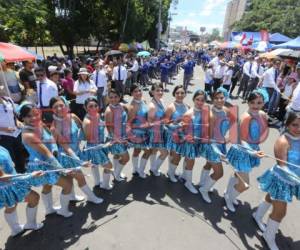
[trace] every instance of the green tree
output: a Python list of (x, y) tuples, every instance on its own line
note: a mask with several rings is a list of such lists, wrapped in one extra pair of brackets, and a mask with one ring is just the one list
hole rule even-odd
[(42, 0), (14, 0), (12, 1), (6, 1), (1, 5), (0, 10), (0, 14), (2, 21), (0, 28), (0, 35), (6, 40), (17, 43), (24, 46), (33, 46), (42, 45), (45, 43), (51, 43), (51, 37), (49, 32), (46, 28), (47, 23), (46, 20), (47, 12), (47, 8)]
[(247, 11), (244, 14), (241, 20), (237, 22), (233, 26), (235, 30), (258, 31), (262, 29), (266, 29), (272, 33), (279, 32), (291, 37), (297, 37), (300, 33), (300, 1), (290, 0), (267, 0), (263, 1), (257, 0), (253, 0)]
[(207, 42), (212, 42), (210, 41), (218, 40), (218, 41), (222, 40), (221, 36), (220, 35), (220, 30), (217, 28), (213, 28), (211, 33), (207, 35)]

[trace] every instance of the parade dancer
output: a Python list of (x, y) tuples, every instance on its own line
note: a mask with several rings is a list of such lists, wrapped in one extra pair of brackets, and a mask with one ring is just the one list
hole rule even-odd
[(125, 105), (120, 103), (121, 98), (121, 94), (114, 89), (111, 89), (109, 96), (109, 103), (110, 103), (105, 112), (105, 119), (106, 125), (112, 145), (109, 148), (109, 150), (113, 155), (114, 177), (117, 182), (122, 181), (126, 178), (122, 171), (122, 170), (129, 160), (129, 155), (127, 150), (128, 148), (128, 142), (126, 133), (126, 129), (128, 117), (127, 112)]
[[(25, 125), (22, 132), (22, 139), (25, 147), (29, 154), (29, 161), (27, 165), (27, 171), (32, 172), (41, 170), (42, 171), (57, 169), (63, 169), (63, 168), (56, 158), (58, 150), (55, 140), (49, 130), (44, 127), (41, 121), (41, 115), (39, 110), (33, 105), (29, 103), (20, 104), (19, 111), (19, 119), (24, 122)], [(50, 172), (52, 173), (47, 173), (37, 178), (33, 178), (31, 184), (36, 187), (43, 186), (42, 191), (42, 198), (45, 208), (46, 215), (56, 213), (64, 217), (69, 217), (73, 215), (69, 210), (68, 206), (71, 199), (72, 181), (72, 177), (63, 175), (57, 172)], [(52, 189), (52, 185), (57, 185), (63, 188), (60, 197), (61, 208), (53, 208)]]
[[(210, 133), (211, 143), (206, 144), (205, 155), (207, 162), (202, 170), (199, 184), (200, 186), (199, 190), (203, 199), (208, 203), (212, 203), (208, 193), (215, 184), (223, 175), (223, 168), (222, 161), (226, 154), (226, 141), (225, 136), (229, 128), (229, 110), (224, 106), (225, 102), (225, 99), (228, 95), (227, 91), (223, 88), (219, 88), (213, 93), (212, 100), (213, 104), (212, 109), (210, 113), (209, 125), (210, 129)], [(213, 172), (210, 176), (210, 170), (213, 169)]]
[[(36, 220), (37, 210), (40, 196), (36, 192), (31, 190), (30, 185), (31, 179), (42, 174), (39, 172), (35, 172), (30, 175), (22, 177), (14, 177), (17, 173), (14, 167), (14, 164), (8, 151), (4, 147), (0, 146), (0, 209), (5, 207), (4, 213), (4, 217), (11, 230), (11, 236), (15, 236), (24, 231), (25, 230), (37, 230), (43, 227), (43, 223), (37, 223)], [(24, 201), (24, 199), (27, 203), (26, 212), (27, 223), (23, 225), (19, 223), (16, 208), (18, 203)]]
[(176, 169), (181, 159), (181, 155), (176, 152), (180, 152), (183, 144), (182, 118), (182, 117), (186, 112), (189, 108), (183, 101), (186, 95), (186, 91), (184, 89), (182, 85), (177, 85), (174, 89), (172, 94), (175, 99), (175, 101), (168, 106), (165, 114), (165, 118), (168, 123), (167, 128), (166, 147), (169, 151), (169, 158), (168, 176), (171, 182), (177, 183), (177, 179), (175, 175)]
[(261, 89), (252, 92), (248, 98), (248, 111), (243, 114), (240, 121), (240, 129), (239, 133), (240, 139), (239, 144), (233, 144), (228, 152), (227, 157), (229, 163), (234, 167), (235, 175), (230, 177), (226, 191), (224, 195), (227, 208), (232, 212), (235, 212), (234, 204), (238, 196), (249, 188), (249, 174), (254, 167), (258, 167), (260, 164), (260, 158), (264, 156), (259, 147), (263, 135), (266, 135), (267, 131), (267, 116), (262, 110), (264, 105), (268, 100), (268, 96), (266, 92)]
[[(142, 90), (138, 85), (134, 84), (131, 87), (131, 94), (133, 98), (131, 102), (128, 106), (128, 118), (130, 129), (128, 132), (128, 138), (130, 142), (132, 147), (134, 148), (132, 156), (133, 175), (138, 174), (142, 178), (146, 178), (146, 175), (144, 171), (149, 157), (151, 152), (148, 146), (149, 141), (149, 137), (147, 131), (148, 124), (147, 120), (148, 114), (148, 107), (145, 102), (142, 98)], [(144, 152), (142, 156), (139, 160), (139, 155), (143, 149)]]
[[(150, 132), (149, 141), (149, 147), (151, 148), (150, 163), (150, 172), (155, 176), (160, 176), (160, 168), (166, 158), (168, 154), (165, 144), (165, 120), (164, 122), (165, 114), (165, 108), (162, 102), (163, 93), (164, 89), (162, 84), (153, 84), (149, 93), (152, 98), (151, 102), (149, 103), (148, 120), (150, 127), (149, 134)], [(157, 157), (157, 151), (161, 154)]]
[[(80, 153), (79, 144), (79, 136), (82, 125), (80, 119), (76, 115), (69, 113), (69, 109), (65, 99), (61, 97), (55, 97), (50, 100), (50, 107), (53, 111), (53, 118), (54, 120), (51, 127), (51, 131), (55, 138), (58, 145), (58, 159), (64, 168), (77, 168), (81, 162), (79, 157)], [(87, 184), (84, 176), (81, 170), (79, 170), (75, 172), (74, 171), (73, 176), (77, 182), (79, 187), (86, 196), (88, 201), (93, 202), (91, 203), (99, 204), (103, 202), (102, 199), (97, 197), (90, 188)], [(82, 201), (84, 197), (76, 195), (75, 196), (74, 187), (73, 185), (72, 192), (72, 200), (78, 201)], [(87, 167), (91, 165), (86, 162), (85, 166)]]
[(180, 154), (185, 157), (185, 169), (183, 170), (182, 179), (185, 180), (185, 186), (191, 193), (197, 194), (198, 192), (194, 186), (192, 182), (192, 175), (194, 163), (196, 158), (204, 155), (204, 148), (201, 143), (201, 139), (203, 136), (203, 131), (204, 115), (203, 109), (206, 99), (206, 95), (204, 91), (200, 90), (195, 92), (193, 97), (194, 107), (190, 109), (184, 114), (183, 118), (183, 125), (185, 138), (185, 142), (180, 149)]
[[(277, 250), (279, 249), (276, 244), (275, 239), (279, 226), (287, 211), (287, 204), (292, 202), (293, 195), (300, 200), (300, 121), (300, 115), (294, 112), (290, 112), (286, 120), (285, 125), (286, 132), (277, 139), (274, 146), (274, 151), (277, 161), (277, 165), (268, 170), (261, 176), (258, 179), (261, 190), (267, 193), (265, 199), (258, 207), (253, 216), (258, 226), (263, 232), (263, 237), (268, 246), (272, 250)], [(263, 222), (263, 218), (271, 206), (273, 207), (266, 226)]]
[[(94, 185), (106, 190), (110, 190), (114, 187), (110, 183), (110, 179), (112, 172), (112, 165), (110, 160), (108, 156), (109, 150), (107, 146), (105, 146), (105, 123), (101, 117), (99, 113), (99, 108), (96, 97), (89, 97), (84, 104), (87, 114), (83, 121), (83, 127), (84, 139), (87, 140), (86, 148), (83, 151), (83, 157), (85, 161), (90, 161), (93, 165), (91, 169), (94, 180)], [(99, 166), (103, 166), (104, 170), (103, 171), (102, 183), (100, 180)]]

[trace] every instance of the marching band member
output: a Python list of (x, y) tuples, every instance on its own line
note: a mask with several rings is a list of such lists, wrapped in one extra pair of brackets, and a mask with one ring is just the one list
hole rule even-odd
[(249, 174), (254, 167), (258, 167), (260, 164), (260, 158), (265, 155), (260, 150), (259, 145), (261, 141), (261, 135), (267, 133), (267, 116), (262, 110), (264, 105), (267, 101), (268, 96), (261, 88), (260, 90), (256, 90), (251, 93), (248, 98), (248, 110), (242, 116), (240, 122), (240, 129), (239, 133), (240, 137), (240, 144), (233, 144), (230, 149), (227, 155), (228, 160), (235, 170), (236, 174), (229, 179), (229, 182), (224, 196), (227, 208), (232, 212), (235, 212), (234, 204), (237, 197), (249, 188)]
[(112, 144), (109, 148), (110, 154), (111, 152), (113, 156), (114, 176), (115, 180), (119, 182), (124, 180), (126, 178), (122, 171), (122, 170), (129, 160), (129, 155), (127, 150), (128, 148), (128, 144), (126, 132), (127, 121), (128, 119), (127, 111), (125, 105), (121, 104), (120, 101), (122, 97), (121, 93), (117, 92), (115, 89), (111, 89), (109, 96), (109, 103), (110, 103), (105, 112), (105, 119), (106, 125)]
[[(55, 97), (50, 100), (50, 107), (53, 111), (53, 118), (54, 120), (51, 127), (51, 131), (55, 138), (58, 145), (58, 159), (62, 166), (66, 168), (75, 168), (80, 165), (79, 152), (80, 154), (79, 143), (79, 133), (82, 126), (80, 119), (76, 115), (69, 113), (69, 108), (67, 107), (66, 100), (61, 97)], [(73, 174), (79, 186), (83, 193), (87, 196), (87, 200), (94, 203), (98, 204), (102, 203), (103, 200), (95, 196), (95, 195), (92, 191), (87, 184), (84, 175), (80, 169)], [(74, 185), (71, 192), (73, 196), (71, 200), (81, 201), (85, 198), (74, 194)], [(87, 166), (90, 164), (84, 164)]]
[[(151, 148), (150, 163), (150, 172), (155, 176), (160, 176), (160, 172), (159, 169), (166, 158), (168, 154), (165, 144), (165, 127), (164, 123), (165, 113), (165, 109), (164, 105), (162, 101), (163, 93), (164, 89), (162, 84), (153, 84), (149, 93), (152, 98), (151, 102), (149, 104), (148, 119), (148, 123), (149, 121), (151, 127), (149, 131), (150, 135), (149, 140), (149, 147)], [(160, 151), (160, 156), (156, 157), (157, 151)]]
[[(25, 103), (20, 105), (19, 110), (19, 119), (24, 122), (25, 125), (22, 132), (22, 139), (25, 147), (29, 154), (29, 161), (27, 165), (27, 171), (32, 172), (41, 170), (43, 171), (64, 169), (55, 157), (58, 153), (58, 149), (54, 139), (50, 131), (43, 127), (40, 111), (31, 104)], [(65, 217), (69, 217), (73, 215), (68, 208), (71, 197), (72, 183), (72, 178), (69, 176), (65, 176), (55, 172), (49, 172), (37, 178), (33, 178), (31, 184), (34, 186), (43, 186), (42, 191), (42, 198), (46, 211), (46, 215), (56, 213)], [(60, 197), (61, 207), (57, 209), (53, 207), (52, 190), (52, 185), (57, 185), (63, 188)]]
[[(264, 232), (262, 236), (271, 250), (278, 250), (275, 240), (276, 233), (282, 220), (285, 216), (287, 211), (287, 204), (292, 202), (293, 195), (300, 200), (300, 129), (300, 115), (294, 112), (290, 112), (286, 120), (285, 124), (286, 132), (280, 136), (275, 143), (274, 148), (274, 153), (277, 160), (277, 165), (268, 170), (261, 176), (258, 179), (261, 190), (267, 193), (265, 199), (258, 207), (253, 216), (260, 229)], [(273, 208), (268, 220), (266, 227), (262, 220), (264, 216), (271, 206)]]
[[(205, 152), (207, 162), (202, 171), (200, 179), (200, 186), (199, 190), (203, 198), (207, 203), (211, 203), (211, 200), (209, 196), (209, 191), (215, 184), (223, 175), (223, 169), (222, 160), (226, 154), (226, 141), (225, 136), (229, 128), (229, 111), (224, 105), (226, 96), (228, 95), (227, 91), (222, 88), (218, 88), (213, 94), (212, 98), (213, 104), (210, 116), (210, 127), (211, 143), (207, 144)], [(211, 169), (213, 169), (213, 174), (209, 175)]]
[[(130, 132), (128, 132), (128, 137), (133, 148), (134, 148), (132, 156), (133, 174), (138, 174), (142, 178), (146, 178), (144, 171), (149, 157), (151, 152), (148, 146), (149, 139), (148, 137), (147, 128), (148, 124), (147, 120), (148, 114), (148, 107), (145, 102), (142, 98), (142, 90), (138, 85), (134, 84), (131, 87), (131, 94), (133, 98), (131, 102), (128, 106), (128, 119), (130, 126)], [(139, 160), (139, 155), (143, 149), (144, 152), (142, 156)]]
[(183, 135), (181, 123), (182, 121), (182, 117), (190, 107), (183, 102), (186, 95), (186, 91), (184, 89), (182, 85), (177, 85), (174, 89), (172, 94), (175, 99), (175, 101), (168, 106), (166, 110), (165, 119), (168, 121), (167, 130), (166, 147), (170, 153), (169, 155), (170, 159), (169, 161), (168, 176), (171, 182), (177, 183), (175, 175), (176, 169), (181, 159), (181, 154), (177, 153), (183, 145), (182, 140), (185, 138), (180, 138), (180, 134)]
[[(99, 111), (97, 100), (95, 97), (89, 97), (84, 104), (87, 114), (83, 121), (83, 128), (84, 136), (87, 141), (87, 148), (84, 150), (83, 157), (85, 160), (90, 161), (93, 165), (92, 169), (92, 174), (94, 178), (95, 187), (96, 186), (100, 185), (100, 188), (108, 190), (112, 189), (112, 185), (110, 183), (110, 179), (112, 171), (112, 165), (108, 157), (108, 147), (101, 147), (105, 142), (105, 123), (102, 119), (98, 111)], [(102, 165), (104, 169), (103, 172), (103, 179), (100, 184), (100, 180), (99, 165)]]
[(204, 136), (203, 125), (205, 123), (204, 106), (206, 98), (205, 91), (199, 90), (195, 92), (193, 97), (194, 107), (190, 109), (184, 114), (183, 119), (183, 125), (185, 137), (185, 142), (182, 147), (180, 151), (181, 155), (185, 157), (185, 164), (186, 162), (185, 168), (181, 177), (185, 180), (185, 186), (191, 193), (197, 194), (198, 192), (194, 186), (192, 182), (192, 173), (194, 164), (197, 157), (204, 155), (204, 148), (201, 141)]
[[(7, 223), (11, 229), (11, 236), (15, 236), (25, 230), (37, 230), (43, 227), (43, 223), (37, 223), (36, 220), (37, 212), (37, 208), (39, 201), (39, 194), (34, 191), (30, 190), (30, 180), (36, 176), (40, 176), (39, 172), (32, 173), (32, 176), (24, 177), (20, 178), (12, 177), (18, 173), (15, 171), (14, 164), (8, 151), (4, 147), (0, 146), (0, 208), (5, 207), (4, 216)], [(16, 208), (18, 203), (24, 201), (24, 199), (27, 203), (26, 212), (27, 223), (25, 225), (19, 224), (18, 219)]]

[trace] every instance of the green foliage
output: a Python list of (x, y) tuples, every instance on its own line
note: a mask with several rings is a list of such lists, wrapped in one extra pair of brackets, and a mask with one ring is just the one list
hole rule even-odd
[(299, 36), (300, 32), (300, 1), (290, 0), (252, 0), (251, 6), (249, 8), (244, 14), (241, 20), (234, 24), (234, 29), (237, 30), (254, 31), (258, 31), (262, 29), (266, 29), (272, 33), (279, 32), (291, 37), (295, 37)]
[(2, 36), (0, 38), (26, 46), (33, 46), (37, 45), (51, 42), (50, 32), (46, 28), (47, 20), (46, 22), (47, 9), (41, 0), (15, 0), (13, 1), (7, 1), (0, 8), (0, 14), (2, 21), (0, 29), (0, 36), (2, 32)]
[[(4, 41), (8, 40), (26, 46), (44, 45), (50, 43), (59, 44), (63, 52), (72, 55), (74, 45), (88, 41), (93, 35), (99, 42), (112, 43), (116, 41), (123, 42), (142, 41), (147, 39), (153, 47), (157, 33), (156, 26), (158, 22), (159, 0), (7, 0), (0, 7), (0, 39)], [(166, 30), (168, 19), (168, 13), (172, 0), (162, 0), (162, 18), (163, 30)], [(67, 48), (66, 52), (63, 48), (63, 44)], [(172, 3), (176, 6), (176, 0)]]

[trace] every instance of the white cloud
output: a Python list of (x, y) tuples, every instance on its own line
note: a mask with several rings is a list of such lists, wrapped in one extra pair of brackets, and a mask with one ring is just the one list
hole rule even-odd
[[(204, 1), (203, 2), (203, 6), (204, 6), (202, 10), (201, 9), (200, 14), (206, 16), (210, 16), (215, 8), (220, 8), (221, 5), (223, 9), (223, 5), (224, 7), (225, 5), (226, 0), (206, 0)], [(220, 12), (220, 10), (217, 11)], [(220, 14), (219, 12), (218, 14)]]

